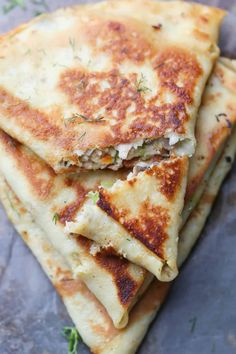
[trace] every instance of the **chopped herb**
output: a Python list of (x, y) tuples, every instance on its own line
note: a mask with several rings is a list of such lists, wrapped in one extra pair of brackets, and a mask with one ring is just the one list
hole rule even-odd
[(35, 17), (39, 16), (43, 14), (43, 12), (39, 11), (35, 11), (34, 14)]
[(138, 149), (138, 153), (141, 158), (145, 158), (145, 156), (146, 152), (144, 147), (139, 147)]
[(83, 133), (82, 133), (80, 137), (78, 139), (79, 142), (86, 134), (86, 132), (85, 132)]
[(74, 327), (67, 327), (67, 326), (63, 328), (63, 334), (66, 339), (67, 339), (68, 343), (68, 354), (77, 354), (78, 352), (78, 345), (81, 340), (81, 338), (76, 328)]
[(117, 161), (119, 157), (119, 153), (117, 150), (114, 157), (114, 163), (117, 163)]
[(101, 183), (101, 186), (104, 188), (110, 188), (113, 184), (115, 182), (111, 181), (105, 181)]
[(194, 317), (188, 321), (192, 324), (191, 325), (190, 332), (193, 333), (195, 329), (196, 325), (197, 319), (198, 318)]
[(25, 2), (25, 0), (8, 0), (6, 5), (3, 6), (3, 10), (4, 14), (8, 13), (17, 7), (19, 7), (24, 10), (26, 9)]
[(77, 87), (79, 90), (83, 89), (81, 90), (85, 89), (86, 84), (84, 80), (81, 80), (77, 86)]
[(141, 92), (146, 93), (147, 91), (151, 91), (151, 89), (146, 86), (145, 85), (146, 80), (143, 74), (141, 74), (141, 78), (140, 79), (136, 81), (135, 85), (137, 90), (137, 92)]
[(52, 221), (54, 222), (55, 226), (60, 218), (59, 214), (57, 213), (56, 212), (53, 216)]
[(130, 242), (131, 240), (127, 238), (126, 240)]
[(226, 156), (225, 159), (227, 163), (232, 163), (232, 158), (230, 156)]
[(76, 44), (75, 39), (70, 37), (69, 40), (69, 45), (71, 46), (73, 53), (76, 49)]
[(153, 29), (156, 30), (160, 30), (162, 28), (162, 24), (157, 24), (159, 25), (152, 25)]
[(165, 66), (165, 62), (161, 62), (163, 63), (160, 63), (153, 68), (156, 69), (157, 69), (163, 66), (164, 64)]
[(96, 204), (99, 199), (99, 192), (97, 191), (95, 192), (91, 191), (86, 195), (92, 200), (93, 204)]
[(215, 115), (215, 119), (216, 117), (217, 122), (220, 122), (220, 118), (223, 117), (227, 117), (227, 114), (223, 113), (218, 113), (220, 114)]
[(76, 113), (71, 117), (70, 118), (66, 118), (66, 121), (70, 122), (74, 122), (75, 121), (78, 119), (82, 119), (83, 120), (77, 123), (80, 124), (87, 122), (90, 123), (95, 123), (102, 122), (104, 121), (104, 117), (102, 116), (100, 116), (93, 118), (88, 117), (82, 114)]

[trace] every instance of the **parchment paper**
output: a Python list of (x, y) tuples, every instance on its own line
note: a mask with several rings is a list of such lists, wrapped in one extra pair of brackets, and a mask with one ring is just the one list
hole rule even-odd
[[(168, 299), (151, 328), (139, 352), (141, 354), (231, 354), (236, 353), (236, 205), (236, 164), (230, 175), (226, 180), (200, 240), (194, 250), (189, 260), (182, 269), (181, 273), (174, 285)], [(8, 221), (4, 212), (0, 207), (0, 354), (59, 354), (67, 353), (67, 344), (61, 334), (63, 326), (72, 324), (61, 301), (40, 268), (38, 264)], [(232, 9), (232, 13), (226, 19), (223, 27), (221, 39), (221, 48), (226, 55), (236, 58), (236, 18), (233, 14), (236, 10), (236, 1), (217, 1), (211, 0), (204, 3)], [(45, 6), (34, 4), (26, 0), (27, 11), (16, 9), (4, 16), (2, 12), (2, 6), (7, 2), (0, 0), (0, 31), (4, 32), (34, 16), (36, 11), (43, 11)], [(75, 0), (48, 0), (49, 11), (61, 6), (80, 2)], [(89, 352), (82, 343), (78, 352), (84, 354)], [(44, 2), (34, 0), (32, 2)]]

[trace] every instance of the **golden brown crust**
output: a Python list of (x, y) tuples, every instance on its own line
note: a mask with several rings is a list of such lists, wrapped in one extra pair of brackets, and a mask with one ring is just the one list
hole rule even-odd
[[(150, 141), (161, 138), (169, 139), (173, 134), (180, 139), (188, 139), (194, 144), (194, 124), (197, 107), (200, 102), (200, 94), (217, 54), (217, 49), (213, 50), (223, 12), (215, 9), (178, 2), (173, 2), (171, 10), (168, 4), (142, 0), (136, 3), (128, 1), (108, 2), (82, 7), (68, 8), (39, 18), (1, 38), (0, 44), (2, 55), (0, 68), (4, 75), (0, 79), (0, 125), (2, 129), (28, 146), (43, 158), (57, 171), (63, 172), (68, 169), (97, 169), (115, 164), (114, 159), (104, 150), (122, 144), (133, 143), (143, 139)], [(83, 159), (90, 149), (102, 149), (105, 156), (91, 164), (87, 163)], [(20, 65), (15, 67), (15, 75), (11, 75), (11, 62), (15, 63), (16, 53)], [(181, 39), (188, 27), (187, 46)], [(48, 90), (52, 93), (45, 99), (45, 94)], [(18, 92), (16, 88), (18, 84), (22, 88)], [(174, 35), (176, 28), (180, 35)], [(162, 152), (163, 145), (158, 152)], [(27, 70), (28, 76), (24, 77)]]
[[(89, 188), (85, 186), (88, 179), (78, 178), (72, 175), (64, 175), (56, 176), (53, 170), (32, 152), (0, 130), (0, 141), (4, 146), (6, 153), (13, 158), (19, 172), (25, 176), (32, 191), (32, 194), (41, 200), (45, 201), (46, 203), (56, 199), (60, 194), (61, 190), (69, 188), (69, 194), (73, 193), (73, 200), (68, 202), (56, 203), (53, 207), (53, 213), (57, 213), (58, 217), (56, 224), (63, 228), (66, 221), (70, 221), (79, 211), (87, 197), (87, 193), (91, 190), (95, 190), (99, 185), (96, 179)], [(144, 281), (145, 271), (143, 271), (143, 276), (137, 280), (132, 275), (130, 271), (130, 263), (126, 260), (118, 257), (112, 249), (102, 250), (92, 256), (90, 252), (90, 248), (93, 242), (82, 237), (76, 238), (78, 246), (83, 249), (88, 256), (92, 257), (97, 266), (108, 273), (112, 277), (114, 285), (117, 291), (117, 298), (124, 307), (129, 307), (142, 283)], [(71, 292), (71, 295), (76, 292), (75, 283), (68, 280), (68, 275), (65, 281), (60, 285), (63, 291)], [(27, 234), (24, 239), (27, 241)]]
[(187, 187), (185, 202), (189, 201), (194, 194), (200, 184), (203, 180), (204, 176), (214, 159), (214, 157), (221, 148), (223, 148), (223, 145), (232, 132), (232, 129), (236, 121), (236, 104), (235, 100), (236, 86), (236, 66), (234, 62), (228, 59), (222, 58), (216, 63), (214, 71), (207, 85), (200, 110), (196, 128), (196, 139), (198, 143), (195, 155), (194, 156), (190, 165), (189, 181)]
[[(133, 279), (129, 272), (129, 261), (125, 260), (125, 259), (118, 256), (115, 251), (111, 246), (105, 249), (101, 249), (93, 256), (98, 265), (111, 274), (113, 278), (114, 284), (116, 285), (118, 297), (122, 305), (124, 306), (128, 305), (135, 295), (140, 285)], [(79, 235), (76, 239), (78, 244), (89, 252), (90, 246), (91, 248), (92, 243), (91, 241)]]
[[(100, 187), (99, 192), (99, 198), (97, 205), (111, 217), (118, 222), (134, 237), (140, 241), (152, 252), (162, 259), (165, 259), (165, 252), (164, 252), (166, 241), (168, 238), (168, 227), (170, 223), (170, 216), (169, 209), (161, 205), (154, 206), (152, 201), (148, 198), (144, 199), (139, 205), (135, 217), (129, 209), (121, 208), (117, 208), (115, 200), (116, 200), (116, 192), (111, 192)], [(174, 202), (181, 185), (186, 172), (186, 159), (179, 158), (167, 161), (167, 164), (154, 166), (142, 173), (155, 178), (154, 185), (158, 185), (158, 190), (160, 190), (161, 196), (165, 198), (170, 202)], [(131, 194), (139, 182), (138, 178), (135, 177), (127, 180), (128, 188), (127, 192)]]
[(18, 166), (18, 169), (22, 171), (27, 177), (31, 181), (31, 186), (40, 199), (45, 199), (49, 196), (52, 191), (53, 187), (53, 182), (56, 175), (54, 171), (35, 155), (31, 153), (23, 146), (15, 140), (14, 140), (0, 129), (0, 139), (2, 143), (4, 143), (7, 153), (11, 154), (14, 158)]
[(164, 259), (164, 255), (163, 250), (165, 242), (168, 236), (165, 230), (168, 224), (169, 220), (168, 210), (159, 206), (153, 207), (149, 201), (145, 201), (140, 207), (138, 213), (137, 218), (129, 218), (129, 215), (125, 213), (124, 209), (121, 211), (114, 206), (112, 206), (112, 200), (107, 192), (104, 190), (100, 192), (100, 197), (97, 205), (103, 210), (111, 217), (122, 224), (127, 230), (131, 235), (140, 241), (150, 250), (156, 254), (160, 258)]

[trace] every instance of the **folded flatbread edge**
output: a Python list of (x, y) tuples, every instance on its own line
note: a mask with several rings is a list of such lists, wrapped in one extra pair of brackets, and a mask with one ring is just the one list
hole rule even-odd
[[(77, 327), (84, 341), (91, 349), (92, 353), (111, 354), (118, 354), (121, 352), (124, 354), (131, 354), (135, 352), (142, 340), (150, 324), (165, 298), (168, 292), (170, 285), (169, 283), (160, 283), (155, 279), (142, 298), (132, 311), (130, 317), (129, 325), (124, 330), (118, 330), (114, 328), (109, 317), (103, 307), (81, 282), (72, 278), (69, 270), (63, 259), (55, 251), (40, 228), (36, 225), (28, 212), (24, 208), (9, 187), (2, 177), (0, 179), (0, 198), (11, 221), (26, 243), (31, 249), (62, 298), (67, 309), (73, 321)], [(179, 256), (178, 261), (180, 265), (184, 262), (199, 236), (202, 229), (209, 214), (222, 182), (227, 174), (230, 170), (234, 159), (236, 147), (236, 132), (234, 132), (230, 138), (219, 161), (216, 166), (214, 172), (210, 178), (205, 191), (196, 208), (190, 216), (186, 224), (181, 233), (179, 248)]]

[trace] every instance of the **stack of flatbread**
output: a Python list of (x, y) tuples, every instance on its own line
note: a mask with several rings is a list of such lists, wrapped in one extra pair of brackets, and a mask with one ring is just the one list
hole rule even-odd
[(62, 298), (83, 340), (94, 353), (128, 354), (136, 351), (157, 311), (167, 295), (170, 285), (198, 238), (223, 180), (233, 164), (236, 147), (236, 135), (234, 128), (236, 117), (236, 61), (221, 57), (217, 44), (220, 25), (225, 14), (222, 10), (197, 4), (174, 1), (169, 3), (147, 0), (119, 0), (62, 9), (50, 14), (45, 14), (1, 37), (0, 44), (0, 198), (10, 219), (43, 268)]

